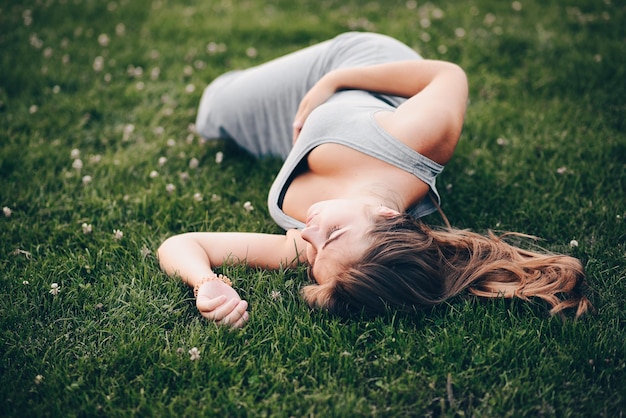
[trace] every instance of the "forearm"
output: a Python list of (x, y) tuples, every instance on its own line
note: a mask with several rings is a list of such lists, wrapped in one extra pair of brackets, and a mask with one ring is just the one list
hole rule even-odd
[(170, 237), (158, 248), (158, 258), (162, 269), (167, 275), (180, 277), (182, 281), (192, 287), (199, 283), (203, 278), (213, 275), (211, 263), (208, 255), (201, 245), (195, 240), (191, 234), (184, 234)]
[(411, 97), (417, 94), (437, 78), (457, 77), (462, 70), (456, 65), (445, 61), (429, 60), (413, 60), (411, 61), (401, 61), (363, 67), (340, 68), (325, 75), (322, 80), (330, 85), (337, 91), (343, 89), (357, 89), (405, 97)]

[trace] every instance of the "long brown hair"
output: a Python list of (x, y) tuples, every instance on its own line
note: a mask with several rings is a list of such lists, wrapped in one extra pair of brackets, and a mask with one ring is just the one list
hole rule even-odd
[(482, 297), (500, 297), (525, 299), (540, 298), (549, 304), (551, 314), (561, 314), (569, 308), (575, 308), (577, 318), (592, 307), (582, 292), (584, 273), (580, 261), (570, 256), (536, 252), (519, 248), (504, 241), (505, 236), (499, 237), (490, 232), (487, 236), (468, 231), (450, 228), (435, 230), (405, 214), (377, 221), (368, 236), (372, 243), (361, 259), (321, 285), (304, 286), (302, 293), (309, 305), (342, 314), (364, 311), (375, 314), (383, 313), (389, 308), (408, 312), (433, 306), (465, 292)]

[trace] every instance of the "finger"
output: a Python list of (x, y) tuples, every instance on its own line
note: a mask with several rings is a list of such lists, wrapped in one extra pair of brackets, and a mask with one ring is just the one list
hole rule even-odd
[(295, 143), (299, 135), (303, 125), (299, 120), (296, 120), (293, 124), (293, 142)]
[(231, 312), (226, 315), (220, 322), (220, 324), (227, 325), (232, 324), (236, 324), (246, 311), (248, 307), (247, 301), (241, 300), (234, 308)]
[(210, 320), (211, 319), (217, 322), (221, 321), (231, 313), (240, 302), (240, 299), (236, 298), (232, 298), (225, 303), (221, 305), (211, 312)]
[(233, 325), (232, 324), (232, 328), (241, 328), (249, 319), (249, 315), (247, 311), (246, 311), (238, 321)]
[(214, 310), (225, 302), (226, 302), (227, 298), (225, 295), (221, 295), (215, 298), (210, 298), (206, 296), (199, 296), (196, 301), (196, 306), (198, 310), (202, 313), (206, 312), (206, 313), (210, 312)]

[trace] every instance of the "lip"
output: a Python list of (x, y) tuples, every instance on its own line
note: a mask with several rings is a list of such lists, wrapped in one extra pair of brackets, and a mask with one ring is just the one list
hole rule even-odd
[(312, 219), (316, 217), (318, 213), (316, 212), (313, 213), (308, 215), (306, 219), (305, 224), (308, 226)]

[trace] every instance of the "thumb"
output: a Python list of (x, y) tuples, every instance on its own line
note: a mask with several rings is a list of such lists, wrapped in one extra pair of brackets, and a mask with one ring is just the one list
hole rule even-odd
[(293, 128), (293, 142), (295, 143), (302, 129), (303, 125), (303, 123), (299, 120), (295, 120), (292, 126)]
[(197, 298), (196, 302), (196, 306), (199, 311), (204, 312), (210, 312), (214, 310), (226, 302), (227, 298), (225, 295), (221, 295), (215, 298), (211, 298), (207, 296), (202, 296), (202, 295)]

